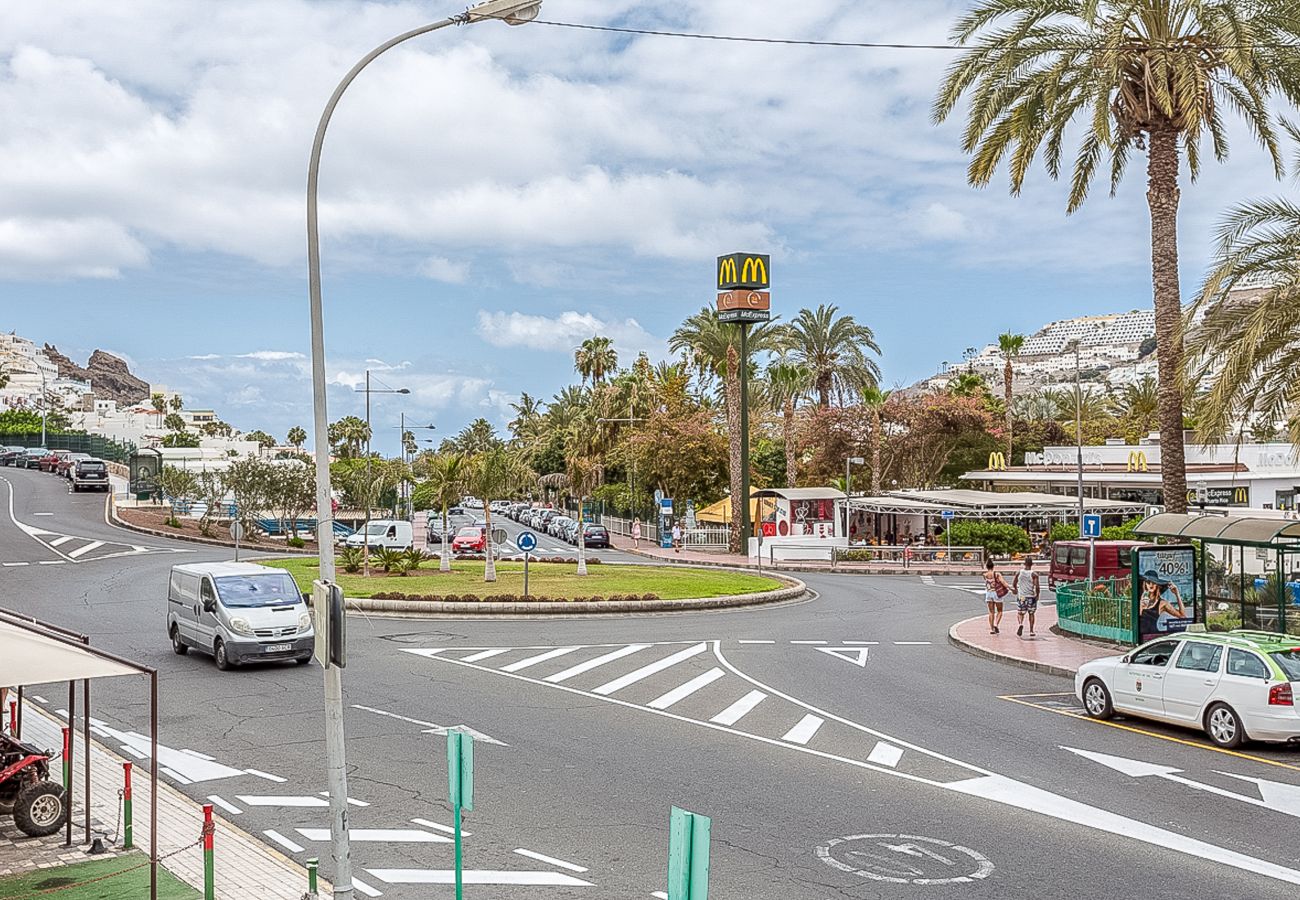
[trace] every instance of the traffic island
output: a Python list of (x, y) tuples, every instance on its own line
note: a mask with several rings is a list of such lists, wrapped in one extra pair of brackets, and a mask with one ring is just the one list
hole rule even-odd
[[(520, 614), (533, 615), (656, 612), (729, 608), (790, 601), (804, 597), (807, 587), (798, 579), (776, 574), (760, 576), (750, 572), (710, 568), (621, 565), (592, 566), (585, 577), (577, 574), (577, 565), (534, 561), (530, 564), (528, 594), (524, 594), (522, 562), (498, 562), (496, 582), (484, 582), (484, 564), (457, 560), (447, 574), (439, 571), (435, 560), (405, 574), (374, 572), (370, 574), (339, 572), (336, 576), (351, 609), (374, 613), (420, 616), (447, 614), (461, 615)], [(312, 557), (258, 561), (290, 572), (306, 593), (319, 574), (318, 560)]]
[(1055, 605), (1043, 604), (1038, 607), (1035, 625), (1037, 634), (1031, 638), (1027, 630), (1023, 636), (1016, 635), (1016, 614), (1013, 601), (1004, 615), (998, 634), (989, 634), (987, 615), (976, 616), (954, 624), (949, 631), (949, 641), (955, 646), (972, 654), (1043, 673), (1072, 678), (1083, 664), (1097, 658), (1119, 655), (1124, 648), (1095, 643), (1068, 636), (1058, 630)]

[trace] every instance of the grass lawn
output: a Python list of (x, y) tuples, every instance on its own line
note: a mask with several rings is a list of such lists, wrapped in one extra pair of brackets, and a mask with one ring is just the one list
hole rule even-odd
[[(147, 862), (147, 857), (140, 853), (131, 853), (116, 858), (91, 861), (0, 878), (0, 897), (6, 900), (32, 897), (41, 891), (53, 888), (64, 888), (47, 895), (58, 900), (138, 900), (149, 896), (150, 872), (148, 865), (125, 874), (88, 884), (91, 880)], [(190, 900), (201, 897), (200, 893), (176, 879), (160, 865), (158, 871), (158, 897), (162, 900)]]
[[(735, 572), (697, 568), (637, 566), (598, 564), (589, 566), (587, 577), (576, 576), (576, 564), (532, 563), (529, 572), (529, 593), (534, 596), (565, 598), (653, 593), (663, 599), (703, 598), (775, 590), (785, 585), (773, 579)], [(414, 595), (494, 595), (521, 594), (523, 590), (523, 564), (519, 562), (501, 562), (497, 564), (498, 581), (489, 585), (483, 581), (484, 562), (478, 561), (454, 562), (452, 573), (438, 573), (437, 561), (425, 562), (419, 570), (404, 577), (373, 574), (369, 577), (338, 572), (338, 581), (347, 596), (357, 598), (372, 597), (375, 593), (398, 592)], [(308, 591), (318, 572), (318, 559), (309, 557), (260, 561), (290, 571), (304, 591)]]

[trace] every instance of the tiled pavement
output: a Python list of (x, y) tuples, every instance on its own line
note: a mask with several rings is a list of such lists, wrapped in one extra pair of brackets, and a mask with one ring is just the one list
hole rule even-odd
[(949, 639), (953, 644), (976, 654), (1049, 673), (1072, 677), (1083, 663), (1102, 657), (1118, 655), (1119, 649), (1062, 635), (1052, 630), (1058, 621), (1055, 605), (1040, 605), (1036, 618), (1036, 635), (1030, 638), (1027, 628), (1023, 637), (1016, 635), (1016, 613), (1012, 602), (1004, 615), (998, 634), (990, 634), (986, 615), (982, 615), (959, 622), (950, 628)]
[[(15, 827), (11, 818), (7, 817), (0, 818), (0, 877), (40, 869), (54, 868), (73, 863), (96, 859), (111, 858), (121, 852), (119, 847), (110, 847), (105, 840), (105, 853), (92, 856), (88, 853), (86, 845), (78, 843), (85, 832), (79, 827), (74, 828), (74, 843), (72, 847), (64, 847), (64, 831), (48, 837), (38, 838), (28, 837)], [(80, 827), (84, 823), (82, 803), (74, 803), (74, 822)], [(103, 835), (109, 832), (103, 824), (92, 818), (92, 834)]]

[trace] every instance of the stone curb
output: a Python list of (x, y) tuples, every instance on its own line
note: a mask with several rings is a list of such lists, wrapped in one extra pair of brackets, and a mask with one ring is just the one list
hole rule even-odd
[[(979, 576), (984, 569), (969, 567), (949, 568), (914, 566), (907, 569), (895, 569), (879, 567), (868, 567), (854, 568), (843, 566), (833, 569), (828, 566), (802, 566), (780, 565), (775, 567), (765, 566), (760, 570), (763, 574), (787, 572), (795, 572), (803, 574), (833, 574), (927, 576)], [(723, 568), (749, 572), (757, 570), (758, 566), (688, 559), (676, 560), (629, 548), (614, 547), (620, 552), (654, 561), (660, 564)]]
[(546, 616), (679, 612), (739, 608), (779, 603), (799, 599), (808, 593), (807, 586), (800, 580), (774, 573), (770, 576), (790, 583), (789, 587), (759, 593), (676, 600), (597, 602), (474, 602), (434, 603), (404, 600), (384, 600), (365, 598), (348, 599), (348, 609), (361, 612), (398, 615), (408, 617), (436, 617), (442, 615), (539, 615)]
[[(111, 519), (110, 523), (126, 530), (146, 535), (177, 541), (231, 549), (235, 548), (233, 542), (212, 538), (168, 532), (133, 524), (120, 517), (110, 495), (105, 513)], [(241, 549), (253, 553), (265, 553), (299, 555), (315, 555), (314, 550), (275, 546), (267, 548), (256, 545), (241, 545)]]
[(958, 627), (966, 622), (980, 620), (985, 617), (976, 616), (952, 625), (948, 633), (949, 643), (964, 651), (984, 658), (1034, 671), (1073, 679), (1078, 670), (1062, 666), (1058, 666), (1008, 654), (998, 653), (971, 643), (958, 636), (957, 631)]

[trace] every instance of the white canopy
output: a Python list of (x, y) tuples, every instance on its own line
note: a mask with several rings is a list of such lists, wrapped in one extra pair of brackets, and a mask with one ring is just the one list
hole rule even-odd
[(141, 674), (140, 670), (99, 656), (81, 646), (66, 643), (43, 632), (36, 626), (29, 627), (9, 621), (0, 620), (0, 684), (9, 687), (124, 675)]

